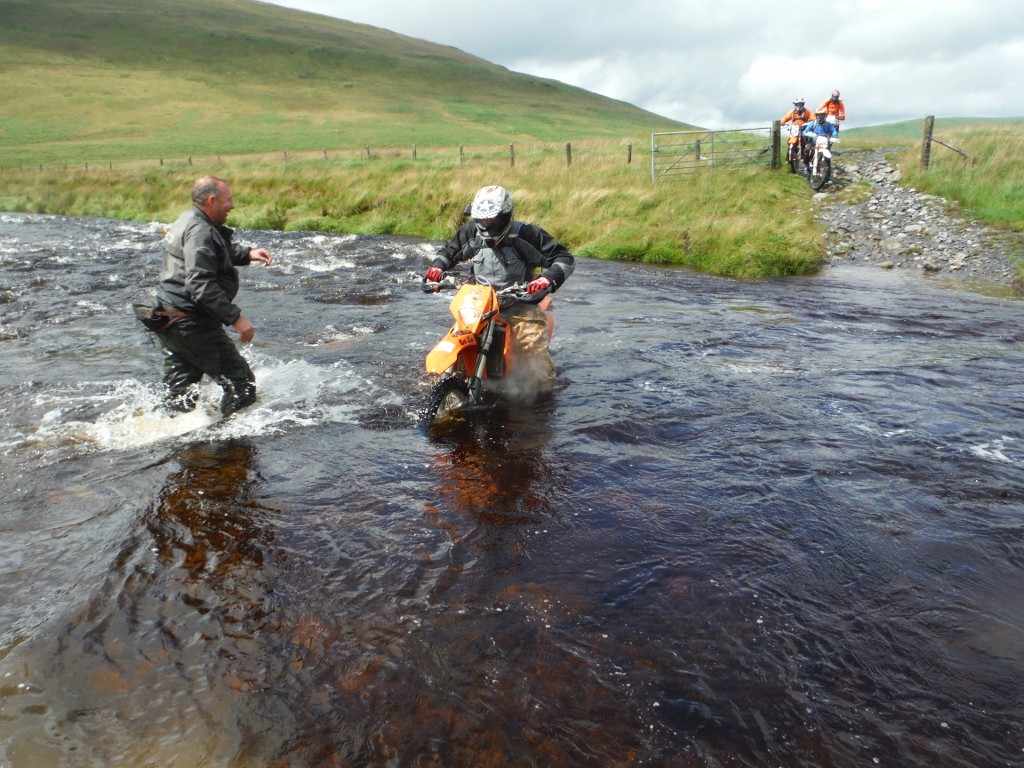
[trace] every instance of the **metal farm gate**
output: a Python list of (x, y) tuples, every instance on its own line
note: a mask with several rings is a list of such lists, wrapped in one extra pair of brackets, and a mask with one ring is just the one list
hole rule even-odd
[(704, 169), (727, 170), (752, 165), (767, 165), (773, 168), (778, 166), (779, 139), (777, 129), (773, 127), (720, 131), (696, 131), (657, 133), (651, 134), (651, 158), (652, 180), (662, 177), (694, 173)]

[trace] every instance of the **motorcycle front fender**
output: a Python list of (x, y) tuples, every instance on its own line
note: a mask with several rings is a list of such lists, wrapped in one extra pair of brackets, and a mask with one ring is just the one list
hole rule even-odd
[(822, 149), (821, 152), (822, 156), (826, 158), (830, 159), (832, 158), (832, 154), (830, 150), (828, 149)]
[(460, 358), (465, 358), (467, 371), (472, 371), (477, 357), (477, 337), (471, 332), (457, 331), (454, 327), (428, 354), (426, 360), (426, 372), (434, 374), (442, 374), (456, 364)]

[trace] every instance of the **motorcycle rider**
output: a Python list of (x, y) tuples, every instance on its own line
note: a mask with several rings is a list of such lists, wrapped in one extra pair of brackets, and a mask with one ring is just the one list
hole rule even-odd
[[(797, 126), (802, 126), (814, 121), (814, 115), (809, 109), (805, 108), (805, 101), (803, 97), (799, 97), (793, 101), (793, 106), (780, 121), (783, 126), (791, 122)], [(801, 157), (806, 163), (807, 155), (807, 143), (801, 134), (800, 139), (801, 147), (800, 149)]]
[(824, 107), (820, 107), (815, 113), (815, 122), (807, 124), (802, 133), (803, 136), (814, 139), (817, 136), (821, 135), (833, 138), (838, 135), (838, 129), (834, 124), (827, 121), (828, 112)]
[[(832, 140), (838, 138), (838, 129), (834, 124), (827, 121), (828, 113), (824, 107), (819, 107), (815, 114), (815, 122), (806, 125), (801, 135), (809, 139), (808, 146), (810, 147), (818, 136), (825, 136)], [(805, 175), (810, 176), (811, 172), (811, 168), (809, 164), (805, 167)]]
[(825, 100), (820, 106), (819, 109), (825, 108), (828, 116), (832, 118), (829, 122), (835, 126), (836, 132), (838, 136), (839, 128), (839, 122), (846, 120), (845, 107), (843, 103), (840, 99), (840, 94), (839, 90), (833, 90), (830, 97)]
[[(425, 273), (425, 280), (433, 282), (440, 280), (443, 272), (464, 261), (471, 261), (471, 277), (484, 280), (497, 290), (516, 284), (526, 284), (529, 295), (543, 291), (556, 292), (574, 271), (575, 258), (562, 244), (539, 226), (513, 220), (514, 204), (510, 193), (502, 186), (490, 185), (478, 190), (470, 206), (471, 219), (462, 225), (451, 239), (441, 247)], [(549, 391), (554, 382), (554, 365), (548, 349), (549, 330), (545, 311), (537, 305), (519, 302), (501, 313), (509, 323), (524, 359), (524, 367), (536, 377), (539, 389)]]
[(809, 109), (805, 108), (805, 99), (801, 97), (793, 100), (793, 108), (789, 110), (780, 122), (784, 125), (792, 121), (795, 125), (803, 125), (810, 122), (814, 119), (814, 115)]

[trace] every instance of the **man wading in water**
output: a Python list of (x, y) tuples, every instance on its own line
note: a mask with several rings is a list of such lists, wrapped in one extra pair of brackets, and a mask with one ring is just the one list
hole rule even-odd
[(234, 204), (228, 182), (215, 177), (205, 176), (196, 180), (191, 191), (193, 207), (181, 215), (169, 230), (163, 242), (165, 254), (156, 295), (160, 305), (154, 314), (165, 321), (156, 332), (163, 346), (165, 383), (168, 389), (166, 404), (171, 411), (186, 412), (195, 409), (198, 398), (197, 384), (205, 374), (217, 381), (224, 391), (220, 404), (221, 414), (228, 415), (256, 401), (255, 375), (226, 332), (225, 326), (233, 327), (242, 343), (253, 339), (254, 329), (233, 301), (240, 287), (237, 267), (259, 262), (269, 266), (273, 257), (266, 249), (241, 246), (232, 242), (233, 231), (224, 225)]

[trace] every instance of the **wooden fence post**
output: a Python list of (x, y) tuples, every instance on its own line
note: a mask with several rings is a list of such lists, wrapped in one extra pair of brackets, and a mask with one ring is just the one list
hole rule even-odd
[(567, 168), (572, 166), (572, 154), (571, 143), (567, 142), (566, 145), (566, 154)]
[(460, 164), (464, 163), (465, 161), (464, 149), (464, 145), (460, 145), (459, 150), (459, 156)]
[(417, 149), (415, 143), (412, 147), (412, 157), (415, 161), (417, 158)]
[(633, 146), (630, 142), (627, 147), (627, 164), (631, 164), (632, 160)]
[(515, 157), (514, 144), (510, 143), (509, 147), (509, 151), (510, 167), (514, 167), (515, 163)]
[(921, 156), (921, 170), (928, 170), (930, 159), (930, 150), (934, 125), (934, 116), (927, 116), (924, 121), (923, 140)]
[(779, 168), (781, 163), (781, 123), (778, 119), (772, 122), (771, 133), (771, 140), (772, 144), (771, 151), (771, 161), (770, 168), (774, 170)]
[(371, 156), (370, 150), (368, 144), (366, 147), (365, 145), (365, 151), (366, 157), (368, 160)]

